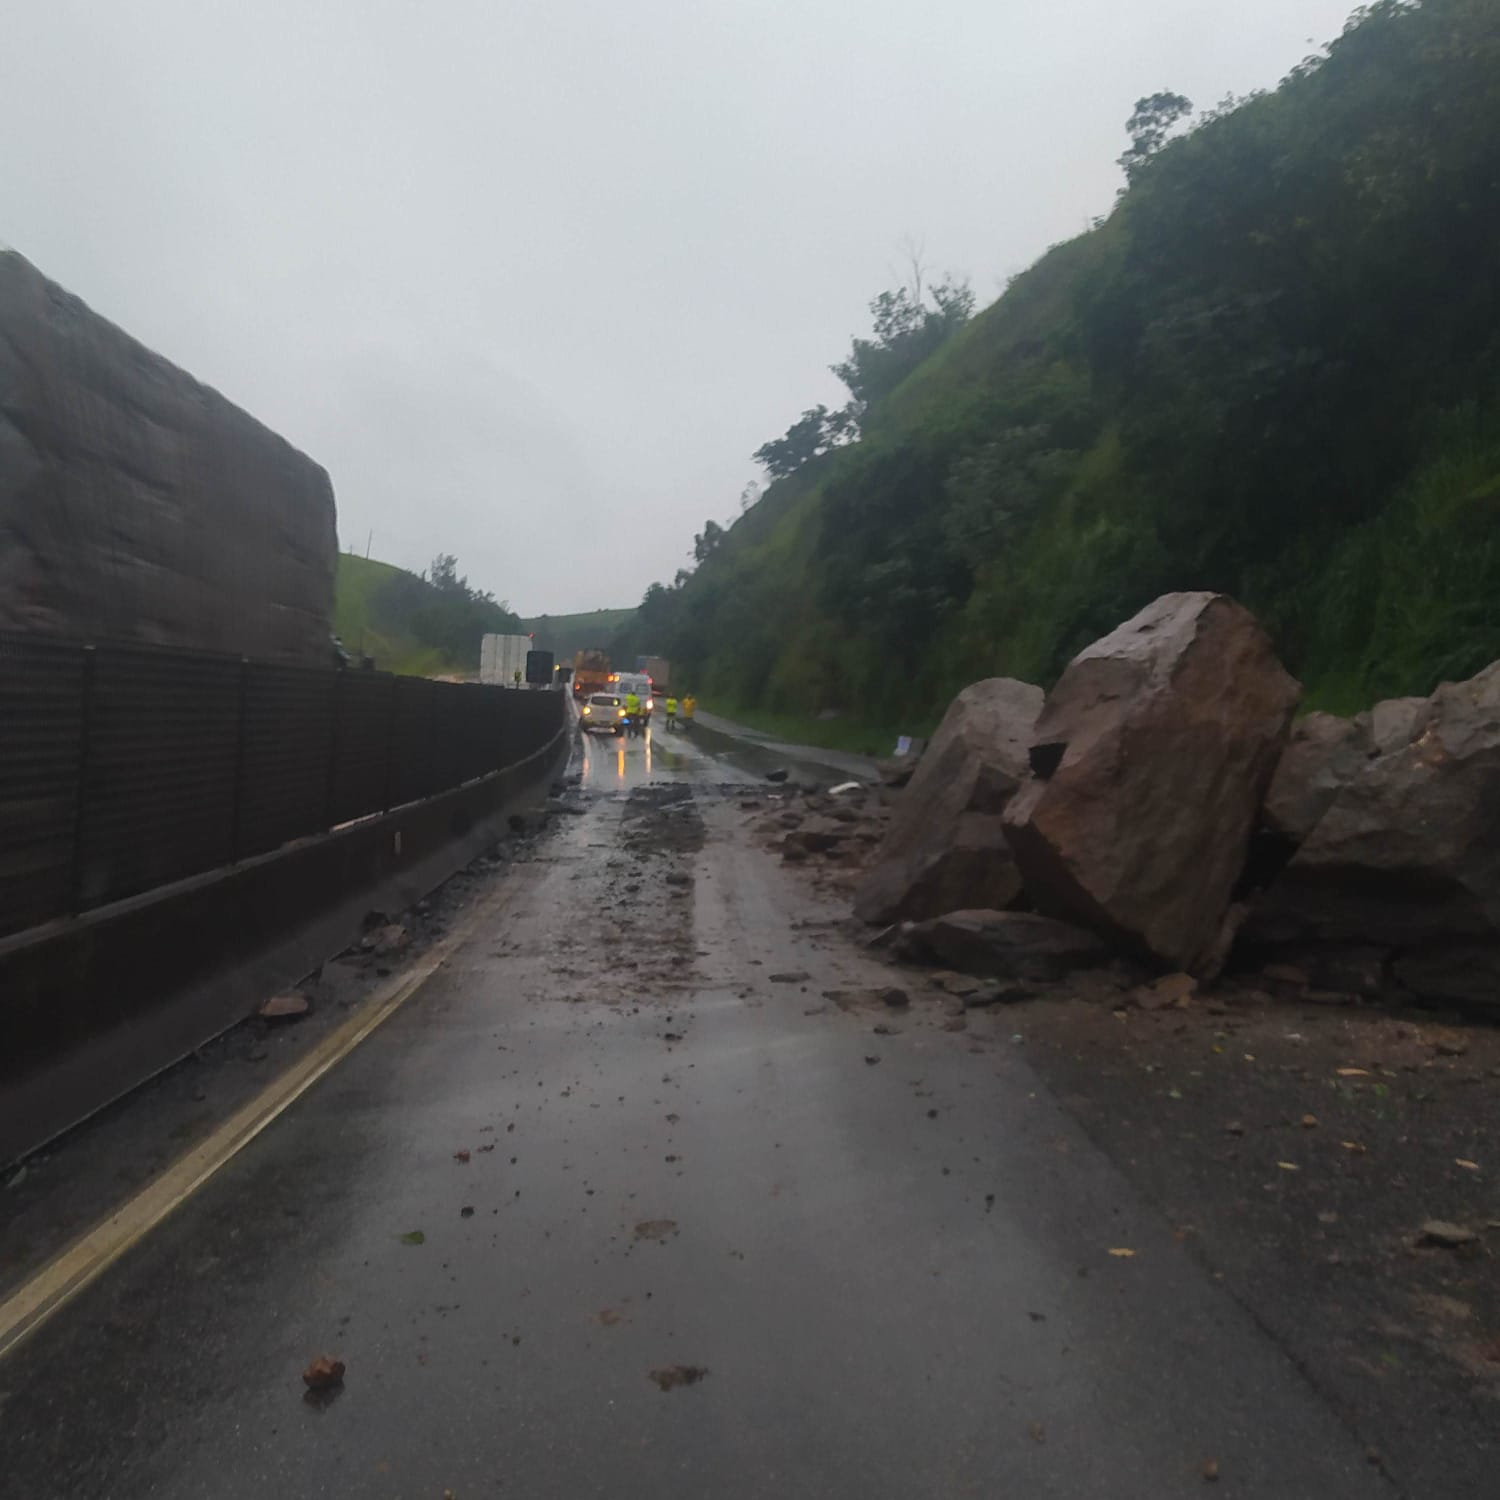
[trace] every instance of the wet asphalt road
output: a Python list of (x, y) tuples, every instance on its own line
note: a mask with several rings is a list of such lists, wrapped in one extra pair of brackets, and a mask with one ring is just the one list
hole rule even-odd
[[(1007, 1035), (947, 1033), (935, 1012), (845, 1013), (821, 992), (891, 979), (831, 929), (841, 910), (746, 839), (738, 768), (691, 741), (589, 745), (581, 816), (564, 818), (533, 861), (495, 878), (476, 934), (411, 1002), (0, 1369), (0, 1493), (28, 1497), (533, 1497), (537, 1500), (811, 1497), (1159, 1497), (1205, 1493), (1204, 1461), (1218, 1463), (1216, 1494), (1314, 1500), (1395, 1493), (1285, 1355), (1190, 1257), (1052, 1100)], [(347, 1362), (344, 1390), (323, 1404), (304, 1399), (301, 1369), (324, 1351)], [(706, 1367), (704, 1379), (663, 1392), (649, 1376), (674, 1365)]]

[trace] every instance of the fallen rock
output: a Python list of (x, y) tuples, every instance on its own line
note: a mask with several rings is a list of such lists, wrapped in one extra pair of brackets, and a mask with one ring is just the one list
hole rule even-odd
[(862, 989), (831, 989), (822, 991), (823, 998), (831, 1001), (847, 1013), (884, 1008), (901, 1009), (909, 1005), (909, 997), (904, 990), (894, 987)]
[(315, 1358), (303, 1372), (303, 1381), (310, 1390), (323, 1391), (342, 1385), (346, 1369), (343, 1361), (325, 1355)]
[(1005, 807), (1004, 826), (1028, 894), (1043, 913), (1082, 923), (1135, 950), (1192, 973), (1211, 964), (1267, 786), (1280, 758), (1300, 689), (1278, 662), (1267, 636), (1249, 612), (1228, 597), (1207, 592), (1166, 595), (1072, 660), (1038, 720), (1030, 755), (1033, 774)]
[(634, 1234), (636, 1239), (648, 1240), (660, 1243), (675, 1235), (678, 1229), (677, 1222), (669, 1219), (641, 1221), (635, 1225)]
[(897, 940), (897, 952), (919, 961), (938, 962), (953, 970), (992, 977), (1053, 981), (1076, 969), (1098, 965), (1110, 957), (1106, 943), (1093, 932), (1034, 913), (970, 910), (958, 911), (904, 928)]
[(768, 782), (777, 784), (786, 782), (789, 777), (789, 772), (783, 768), (766, 771), (764, 779)]
[(286, 1020), (295, 1019), (307, 1014), (310, 1008), (310, 1003), (306, 995), (299, 992), (287, 992), (270, 997), (264, 1001), (258, 1009), (259, 1017), (270, 1020)]
[(840, 821), (825, 817), (809, 820), (805, 825), (786, 834), (781, 845), (783, 853), (792, 848), (799, 848), (806, 854), (825, 853), (833, 851), (850, 836), (850, 828)]
[(1021, 895), (1021, 879), (1000, 822), (1003, 809), (1028, 774), (1027, 750), (1044, 698), (1041, 689), (1005, 677), (973, 683), (956, 697), (894, 810), (890, 825), (855, 896), (855, 914), (870, 923), (930, 918), (960, 907), (1008, 908)]
[(1456, 1249), (1471, 1245), (1480, 1240), (1477, 1232), (1467, 1227), (1447, 1221), (1430, 1220), (1423, 1224), (1415, 1242), (1420, 1246)]
[(1198, 981), (1191, 975), (1181, 972), (1168, 975), (1133, 990), (1129, 999), (1142, 1010), (1153, 1011), (1183, 1004), (1195, 994), (1198, 988)]
[(367, 933), (361, 942), (361, 948), (379, 955), (385, 955), (399, 953), (409, 946), (410, 938), (406, 928), (402, 924), (393, 923)]
[(934, 987), (956, 996), (965, 997), (978, 991), (987, 982), (973, 976), (950, 970), (937, 970), (928, 976), (928, 980)]
[(1500, 992), (1500, 861), (1495, 860), (1494, 809), (1500, 802), (1500, 662), (1465, 682), (1442, 685), (1418, 712), (1407, 699), (1379, 706), (1397, 725), (1384, 738), (1396, 746), (1373, 759), (1343, 788), (1260, 902), (1243, 936), (1246, 944), (1275, 954), (1303, 945), (1353, 945), (1393, 954), (1389, 968), (1397, 983), (1421, 998), (1495, 1005)]

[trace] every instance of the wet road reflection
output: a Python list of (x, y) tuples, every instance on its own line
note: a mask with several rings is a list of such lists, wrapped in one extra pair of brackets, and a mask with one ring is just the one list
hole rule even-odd
[(610, 736), (587, 733), (583, 734), (582, 781), (585, 786), (616, 789), (662, 779), (675, 779), (689, 773), (694, 761), (705, 761), (708, 757), (701, 751), (689, 748), (683, 735), (649, 727), (640, 738)]

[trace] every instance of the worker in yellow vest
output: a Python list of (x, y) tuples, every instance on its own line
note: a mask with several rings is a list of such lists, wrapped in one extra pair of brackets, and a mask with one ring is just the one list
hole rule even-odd
[(683, 698), (681, 705), (681, 716), (684, 729), (690, 729), (696, 707), (696, 698), (690, 693)]
[(638, 736), (641, 732), (643, 723), (641, 708), (641, 700), (638, 693), (632, 691), (626, 694), (625, 703), (627, 718), (628, 733), (632, 736)]
[(665, 701), (666, 728), (670, 730), (675, 729), (678, 709), (678, 700), (672, 696), (668, 696)]

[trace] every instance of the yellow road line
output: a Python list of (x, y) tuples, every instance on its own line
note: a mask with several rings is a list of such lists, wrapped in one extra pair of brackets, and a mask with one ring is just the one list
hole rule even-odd
[(324, 1075), (372, 1033), (422, 987), (483, 922), (497, 913), (512, 897), (510, 881), (498, 893), (482, 903), (446, 937), (281, 1075), (137, 1193), (50, 1261), (0, 1305), (0, 1361), (195, 1192)]

